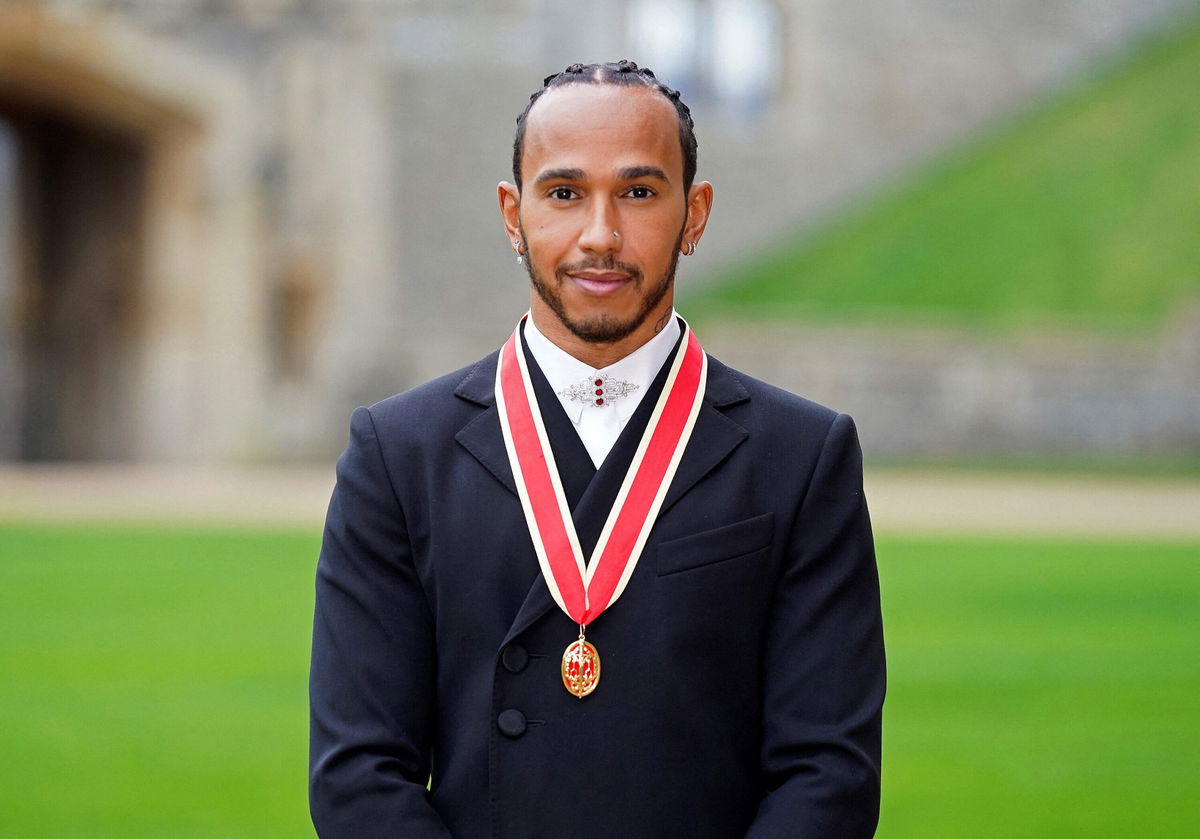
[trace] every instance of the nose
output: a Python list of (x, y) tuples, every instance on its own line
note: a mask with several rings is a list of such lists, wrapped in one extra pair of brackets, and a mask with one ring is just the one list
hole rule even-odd
[(592, 254), (603, 255), (619, 251), (622, 241), (615, 211), (608, 200), (594, 199), (588, 209), (588, 213), (579, 237), (579, 249)]

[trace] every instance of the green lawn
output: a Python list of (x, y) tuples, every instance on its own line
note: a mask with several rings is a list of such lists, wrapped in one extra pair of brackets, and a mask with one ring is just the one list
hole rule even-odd
[(774, 248), (726, 267), (719, 282), (689, 302), (688, 311), (697, 320), (728, 315), (929, 321), (958, 321), (995, 328), (1065, 321), (1106, 328), (1153, 329), (1182, 301), (1200, 299), (1200, 116), (1196, 93), (1200, 70), (1200, 18), (1192, 18), (1073, 89), (1044, 102), (953, 150), (898, 184), (814, 230), (783, 237)]
[(1200, 655), (1200, 545), (1109, 544), (1069, 542), (881, 539), (879, 546), (891, 686), (885, 710), (885, 792), (880, 837), (1152, 837), (1194, 836), (1196, 790), (1200, 788)]
[[(316, 534), (97, 527), (6, 526), (0, 536), (0, 835), (18, 837), (295, 837), (310, 835), (304, 799), (306, 736), (305, 681)], [(883, 538), (879, 542), (892, 682), (887, 706), (883, 837), (1182, 836), (1194, 829), (1194, 794), (1200, 786), (1200, 656), (1200, 546)]]
[(0, 807), (0, 835), (15, 837), (155, 837), (295, 837), (311, 835), (305, 804), (307, 647), (311, 628), (312, 568), (319, 542), (315, 535), (204, 531), (10, 526), (0, 529)]

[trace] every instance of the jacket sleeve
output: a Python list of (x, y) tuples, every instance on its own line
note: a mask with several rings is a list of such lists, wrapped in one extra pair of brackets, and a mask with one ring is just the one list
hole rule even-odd
[(310, 811), (318, 834), (325, 839), (406, 836), (415, 839), (449, 839), (450, 834), (431, 805), (427, 790), (430, 769), (429, 736), (436, 681), (432, 614), (416, 574), (404, 517), (381, 455), (380, 446), (370, 411), (359, 407), (352, 417), (349, 445), (337, 464), (337, 481), (330, 504), (317, 571), (314, 626), (310, 679)]
[(861, 453), (851, 417), (839, 414), (830, 427), (792, 531), (788, 556), (773, 606), (764, 657), (763, 776), (767, 792), (746, 839), (781, 839), (785, 837), (830, 837), (848, 839), (874, 836), (879, 814), (882, 706), (885, 692), (885, 668), (878, 580), (870, 524), (862, 487)]

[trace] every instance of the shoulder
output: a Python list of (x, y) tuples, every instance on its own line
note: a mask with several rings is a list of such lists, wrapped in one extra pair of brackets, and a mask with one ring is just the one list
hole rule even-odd
[(853, 461), (860, 464), (862, 453), (855, 421), (848, 415), (729, 367), (710, 357), (709, 381), (717, 393), (712, 403), (730, 420), (735, 422), (748, 432), (749, 452), (775, 465), (805, 466), (805, 471), (815, 469), (819, 461)]
[(739, 413), (749, 413), (760, 421), (770, 425), (790, 426), (801, 425), (828, 429), (843, 413), (732, 368), (709, 355), (709, 384), (714, 404), (718, 407), (728, 405), (731, 412), (740, 408)]

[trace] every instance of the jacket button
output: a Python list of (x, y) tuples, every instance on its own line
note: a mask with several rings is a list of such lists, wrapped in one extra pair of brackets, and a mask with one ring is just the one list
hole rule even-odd
[(514, 738), (522, 736), (526, 729), (526, 718), (520, 711), (513, 709), (508, 709), (500, 713), (498, 717), (498, 726), (501, 732), (508, 737)]
[(524, 670), (527, 665), (529, 657), (527, 651), (522, 647), (515, 644), (506, 646), (502, 653), (501, 660), (505, 669), (512, 673), (519, 673)]

